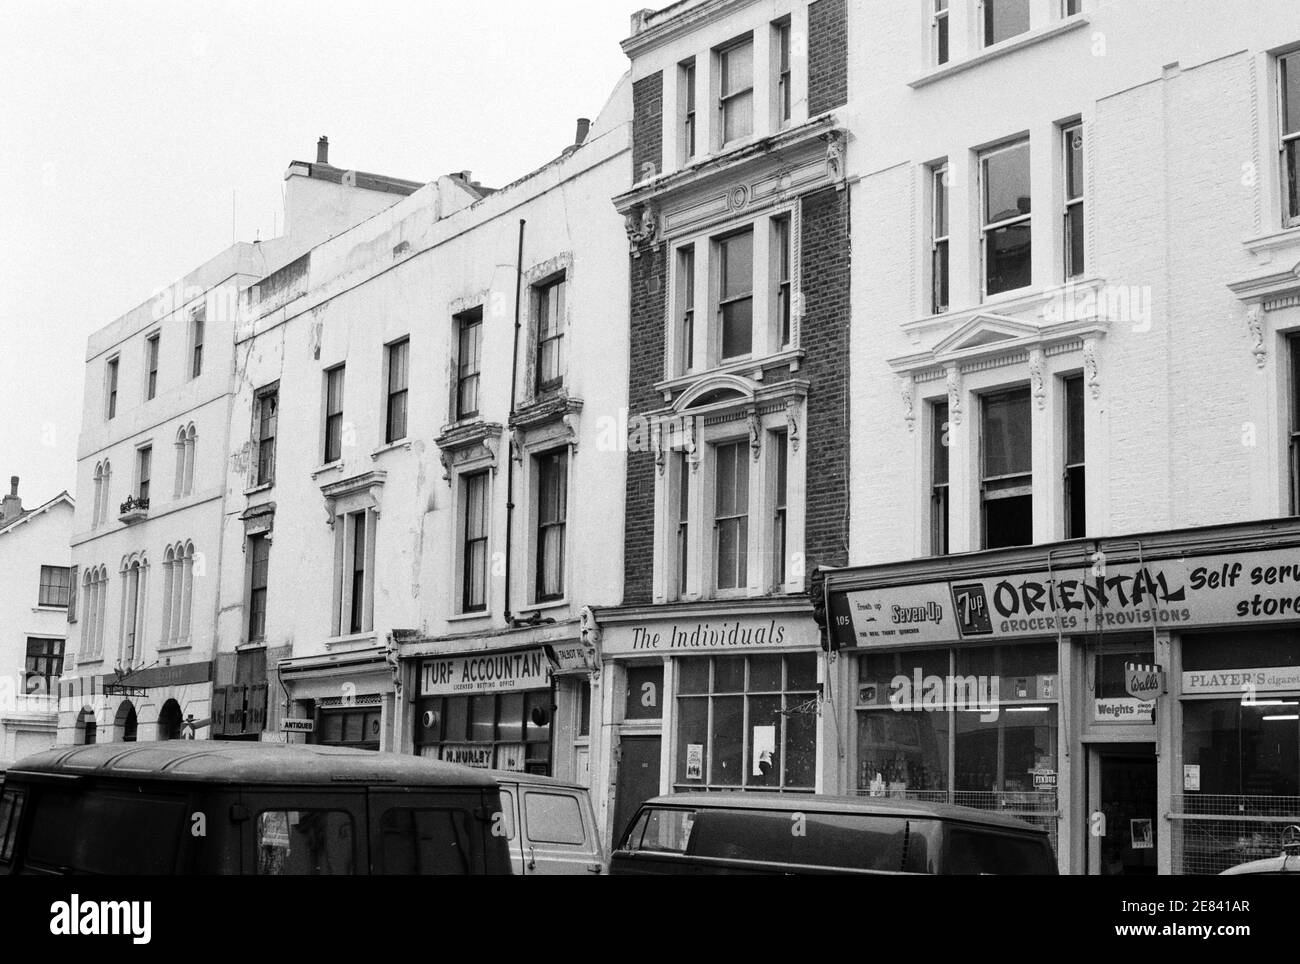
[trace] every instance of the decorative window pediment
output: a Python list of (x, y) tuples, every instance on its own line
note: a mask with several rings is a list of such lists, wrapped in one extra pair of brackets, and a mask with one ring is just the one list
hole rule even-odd
[(440, 451), (440, 461), (444, 469), (443, 480), (450, 483), (453, 468), (458, 469), (465, 467), (483, 465), (495, 465), (503, 427), (500, 422), (488, 422), (477, 419), (471, 422), (444, 426), (441, 434), (434, 440)]
[(1267, 315), (1276, 310), (1300, 306), (1300, 263), (1288, 268), (1229, 283), (1228, 287), (1247, 307), (1245, 322), (1246, 332), (1258, 368), (1264, 369), (1267, 359)]
[(336, 516), (363, 508), (371, 508), (377, 517), (380, 513), (382, 490), (387, 473), (383, 471), (373, 471), (321, 486), (321, 492), (325, 502), (328, 526), (333, 529)]
[(522, 406), (510, 416), (508, 424), (520, 445), (527, 446), (539, 443), (548, 444), (563, 440), (576, 447), (578, 436), (578, 422), (584, 404), (582, 399), (564, 394), (546, 396)]

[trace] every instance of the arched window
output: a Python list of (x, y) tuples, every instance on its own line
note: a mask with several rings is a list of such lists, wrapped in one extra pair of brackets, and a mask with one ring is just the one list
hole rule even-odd
[(83, 578), (83, 610), (81, 655), (83, 659), (98, 658), (102, 652), (102, 644), (107, 573), (103, 565), (89, 568)]
[(178, 431), (175, 441), (175, 467), (173, 497), (180, 498), (184, 493), (184, 483), (186, 459), (186, 429), (182, 426)]
[(173, 616), (173, 607), (174, 585), (176, 578), (176, 568), (175, 549), (169, 545), (164, 552), (162, 567), (164, 583), (163, 592), (163, 612), (161, 628), (162, 634), (160, 645), (164, 647), (172, 643), (175, 639)]
[(133, 667), (142, 661), (144, 648), (143, 643), (144, 637), (147, 588), (147, 564), (142, 556), (133, 556), (124, 561), (121, 572), (123, 587), (122, 628), (120, 650), (121, 665), (126, 668)]
[(102, 491), (104, 482), (104, 463), (96, 463), (93, 477), (94, 483), (94, 494), (92, 506), (92, 528), (97, 528), (101, 523), (101, 510), (103, 503)]
[(195, 426), (191, 423), (188, 427), (186, 435), (185, 446), (184, 487), (183, 491), (186, 496), (193, 493), (197, 433)]
[(133, 703), (129, 700), (125, 700), (119, 707), (115, 718), (114, 729), (115, 742), (135, 742), (137, 738), (137, 714)]
[(157, 739), (161, 741), (179, 739), (181, 735), (182, 719), (181, 708), (175, 699), (168, 699), (160, 710), (157, 726)]
[(106, 459), (102, 462), (101, 484), (97, 489), (98, 504), (97, 513), (101, 525), (107, 522), (109, 517), (108, 510), (111, 498), (111, 463)]
[(187, 542), (182, 550), (178, 551), (177, 557), (179, 563), (183, 551), (183, 564), (180, 574), (182, 578), (179, 584), (178, 598), (179, 602), (178, 626), (177, 639), (184, 644), (189, 642), (191, 630), (191, 610), (193, 587), (193, 571), (195, 551), (192, 543)]

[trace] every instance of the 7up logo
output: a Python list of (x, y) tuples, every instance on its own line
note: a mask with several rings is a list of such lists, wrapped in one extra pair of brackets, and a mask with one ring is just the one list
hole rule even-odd
[(960, 633), (962, 637), (992, 635), (991, 620), (987, 598), (982, 584), (952, 585), (954, 608)]

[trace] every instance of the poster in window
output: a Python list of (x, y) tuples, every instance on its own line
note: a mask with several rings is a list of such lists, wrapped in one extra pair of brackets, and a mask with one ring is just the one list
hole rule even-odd
[(1134, 850), (1154, 848), (1153, 822), (1150, 818), (1130, 819), (1130, 825), (1131, 845)]
[(688, 744), (686, 755), (686, 780), (703, 780), (703, 744)]
[(776, 740), (776, 727), (772, 725), (755, 725), (753, 729), (752, 745), (753, 749), (753, 757), (752, 776), (767, 776), (773, 769)]
[(1183, 769), (1184, 791), (1200, 791), (1200, 765), (1184, 765)]

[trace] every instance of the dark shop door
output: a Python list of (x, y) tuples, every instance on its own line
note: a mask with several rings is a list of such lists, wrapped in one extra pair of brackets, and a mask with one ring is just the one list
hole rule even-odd
[(661, 736), (623, 736), (620, 741), (620, 754), (615, 803), (615, 816), (611, 849), (617, 847), (638, 806), (646, 800), (660, 793), (660, 768)]
[(1153, 746), (1133, 747), (1097, 747), (1093, 749), (1090, 769), (1090, 808), (1094, 816), (1100, 810), (1105, 820), (1089, 839), (1090, 873), (1104, 875), (1155, 875), (1157, 870), (1158, 837), (1156, 763)]

